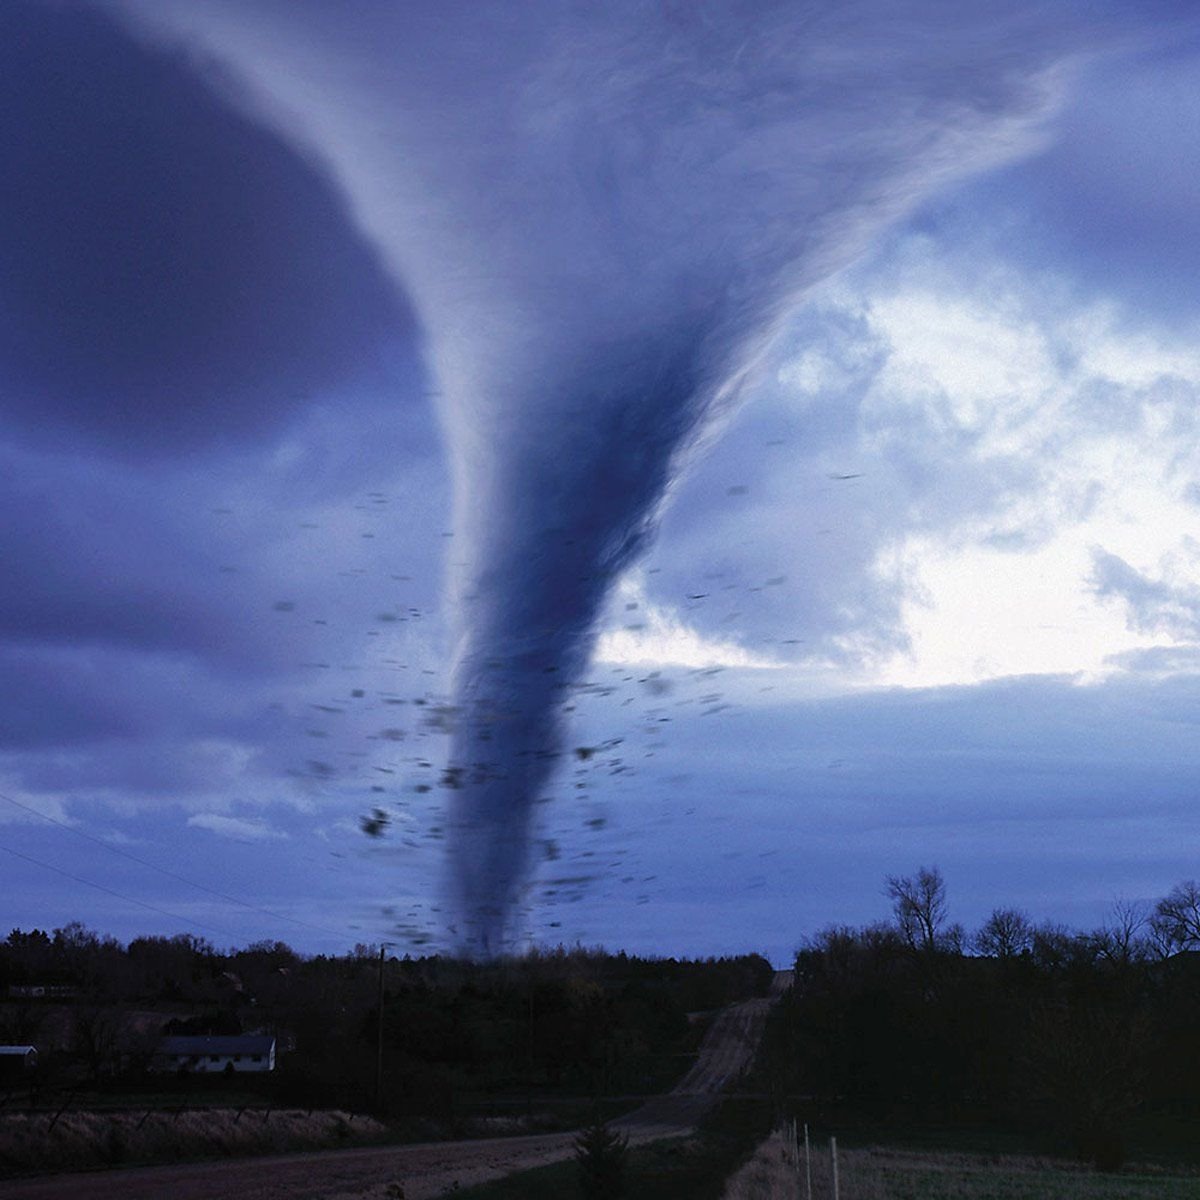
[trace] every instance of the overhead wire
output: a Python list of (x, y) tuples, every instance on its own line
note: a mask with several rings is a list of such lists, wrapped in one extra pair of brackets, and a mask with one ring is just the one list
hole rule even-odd
[[(227, 894), (135, 855), (4, 794), (0, 792), (0, 798), (11, 805), (40, 818), (77, 836), (94, 843), (113, 853), (174, 880), (257, 914), (283, 921), (331, 936), (342, 938), (350, 936), (347, 931), (337, 931), (310, 923), (266, 908)], [(0, 849), (9, 849), (1, 845)]]
[(220, 934), (220, 936), (238, 938), (235, 934), (177, 914), (82, 877), (1, 844), (0, 850), (13, 856), (114, 897), (169, 918), (182, 924)]

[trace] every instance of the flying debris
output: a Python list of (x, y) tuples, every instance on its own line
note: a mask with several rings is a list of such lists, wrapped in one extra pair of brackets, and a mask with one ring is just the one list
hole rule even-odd
[(363, 832), (370, 837), (377, 838), (382, 836), (392, 821), (389, 814), (383, 809), (377, 807), (372, 810), (372, 815), (360, 818), (360, 826)]

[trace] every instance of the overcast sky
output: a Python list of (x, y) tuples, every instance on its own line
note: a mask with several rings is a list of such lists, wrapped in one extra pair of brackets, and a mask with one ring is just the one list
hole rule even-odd
[[(0, 862), (7, 927), (85, 923), (116, 936), (194, 931), (221, 945), (278, 937), (311, 952), (388, 939), (413, 951), (455, 944), (466, 872), (517, 897), (506, 937), (688, 955), (760, 950), (783, 963), (806, 933), (885, 916), (884, 876), (940, 865), (954, 918), (973, 928), (997, 905), (1090, 927), (1119, 899), (1151, 901), (1200, 871), (1200, 738), (1200, 184), (1200, 33), (1182, 5), (1146, 5), (1144, 26), (1096, 15), (1096, 5), (961, 6), (616, 3), (586, 14), (546, 0), (498, 6), (202, 0), (57, 5), (14, 0), (0, 19), (0, 681)], [(444, 770), (495, 737), (497, 761), (550, 764), (475, 797)], [(470, 841), (509, 820), (516, 831), (500, 862)]]

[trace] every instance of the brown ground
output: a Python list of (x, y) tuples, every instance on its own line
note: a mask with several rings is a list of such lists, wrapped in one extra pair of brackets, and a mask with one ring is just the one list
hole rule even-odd
[[(84, 1173), (0, 1183), (0, 1198), (16, 1200), (384, 1200), (392, 1183), (402, 1184), (404, 1200), (433, 1200), (458, 1186), (465, 1186), (573, 1156), (575, 1134), (562, 1134), (346, 1150), (263, 1158)], [(636, 1143), (686, 1134), (723, 1091), (750, 1065), (771, 1001), (759, 999), (733, 1005), (719, 1013), (703, 1040), (696, 1063), (671, 1093), (651, 1101), (616, 1124)], [(774, 998), (791, 985), (791, 972), (779, 972), (771, 991)]]

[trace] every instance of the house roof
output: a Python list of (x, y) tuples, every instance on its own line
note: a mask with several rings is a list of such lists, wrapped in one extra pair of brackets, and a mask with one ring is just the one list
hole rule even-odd
[(274, 1047), (276, 1038), (266, 1035), (186, 1036), (177, 1035), (162, 1038), (159, 1044), (159, 1053), (167, 1055), (269, 1055)]
[(19, 1055), (24, 1056), (31, 1052), (36, 1053), (36, 1047), (32, 1045), (0, 1045), (0, 1055)]

